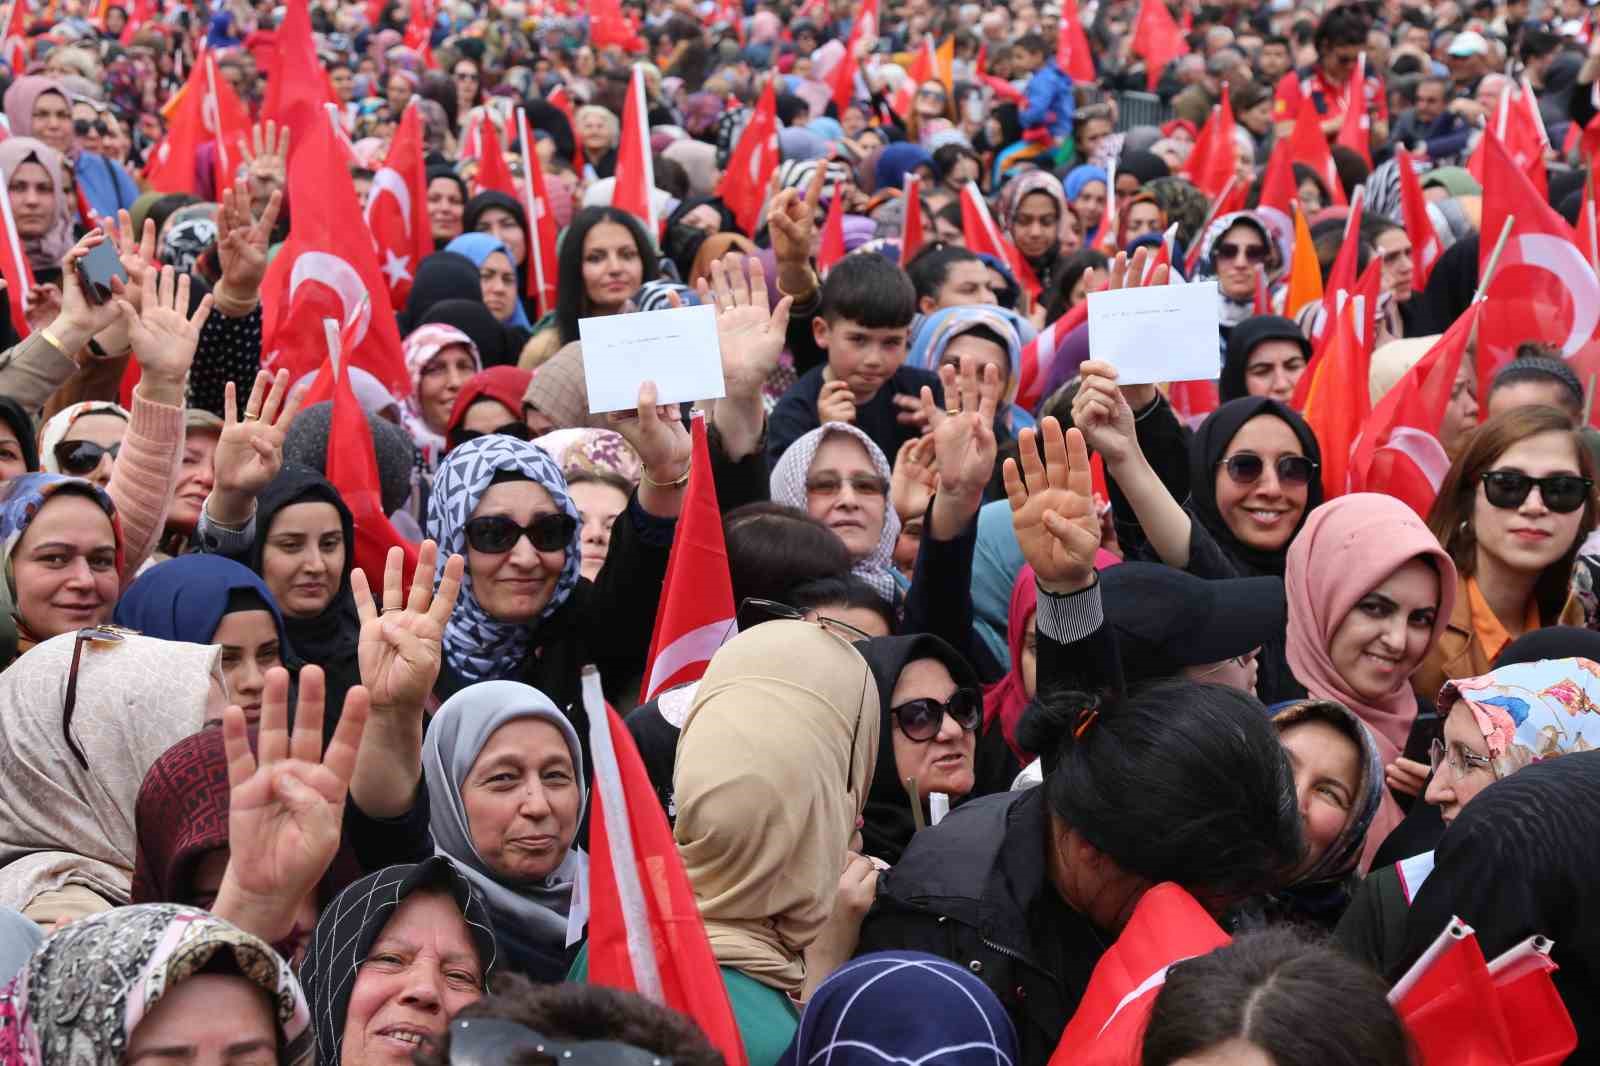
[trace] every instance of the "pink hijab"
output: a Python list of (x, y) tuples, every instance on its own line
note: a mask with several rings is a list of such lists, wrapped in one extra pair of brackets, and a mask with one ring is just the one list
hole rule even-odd
[(53, 92), (70, 102), (69, 94), (55, 78), (39, 75), (27, 75), (16, 80), (7, 89), (4, 95), (4, 109), (13, 136), (32, 137), (33, 112), (37, 99), (46, 93)]
[(1438, 640), (1451, 618), (1457, 583), (1456, 567), (1415, 512), (1394, 497), (1370, 492), (1341, 496), (1314, 509), (1290, 547), (1284, 576), (1288, 608), (1287, 661), (1294, 675), (1314, 698), (1339, 701), (1356, 714), (1371, 730), (1385, 766), (1394, 761), (1402, 751), (1418, 710), (1409, 678), (1399, 678), (1394, 689), (1373, 701), (1355, 693), (1335, 668), (1328, 651), (1331, 638), (1348, 613), (1368, 593), (1402, 565), (1418, 556), (1432, 559), (1439, 574), (1440, 595), (1430, 645)]

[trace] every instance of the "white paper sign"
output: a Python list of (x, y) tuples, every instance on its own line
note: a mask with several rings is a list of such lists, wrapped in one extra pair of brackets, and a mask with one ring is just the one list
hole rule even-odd
[(590, 413), (636, 409), (640, 385), (646, 380), (656, 382), (660, 404), (683, 403), (723, 397), (725, 392), (716, 323), (716, 310), (711, 304), (582, 319), (578, 322)]
[(1169, 285), (1091, 292), (1088, 296), (1088, 331), (1091, 356), (1117, 367), (1119, 384), (1145, 384), (1161, 382), (1216, 379), (1220, 373), (1218, 290), (1216, 282), (1202, 282), (1183, 285)]

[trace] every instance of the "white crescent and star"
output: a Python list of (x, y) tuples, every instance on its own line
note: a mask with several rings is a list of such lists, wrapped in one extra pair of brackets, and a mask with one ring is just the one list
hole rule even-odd
[(1524, 265), (1543, 269), (1554, 275), (1568, 292), (1573, 306), (1573, 324), (1561, 348), (1564, 355), (1569, 356), (1591, 340), (1600, 321), (1600, 280), (1579, 251), (1571, 242), (1560, 237), (1546, 234), (1524, 234), (1517, 238), (1517, 261)]
[(342, 325), (352, 333), (349, 343), (351, 350), (359, 346), (366, 337), (371, 318), (371, 303), (367, 295), (367, 287), (353, 266), (345, 259), (327, 252), (309, 251), (298, 256), (291, 270), (289, 285), (289, 300), (291, 304), (300, 285), (308, 281), (316, 281), (330, 289), (339, 297), (343, 309)]

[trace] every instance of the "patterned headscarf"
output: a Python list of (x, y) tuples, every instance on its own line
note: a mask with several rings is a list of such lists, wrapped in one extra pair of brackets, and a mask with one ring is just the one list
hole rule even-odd
[(699, 294), (690, 286), (664, 278), (658, 278), (644, 284), (633, 296), (632, 301), (639, 311), (665, 310), (671, 308), (670, 295), (676, 293), (684, 307), (700, 305)]
[(158, 257), (162, 263), (173, 266), (178, 272), (190, 272), (205, 252), (217, 239), (218, 229), (215, 219), (220, 207), (214, 203), (191, 204), (180, 209), (169, 220), (167, 232), (163, 235)]
[(1036, 423), (1029, 413), (1015, 404), (1020, 378), (1021, 349), (1034, 339), (1035, 332), (1031, 323), (1017, 312), (994, 305), (965, 305), (941, 309), (923, 319), (915, 332), (906, 365), (936, 373), (950, 343), (956, 337), (980, 327), (987, 328), (996, 334), (1004, 344), (1008, 361), (1006, 384), (1000, 413), (1013, 433)]
[(172, 904), (149, 904), (119, 908), (71, 922), (48, 938), (17, 977), (0, 992), (0, 1061), (12, 1066), (121, 1066), (134, 1031), (156, 1008), (167, 993), (220, 958), (229, 959), (241, 977), (266, 994), (283, 1047), (278, 1061), (298, 1066), (310, 1063), (312, 1044), (308, 1008), (302, 989), (286, 962), (263, 941), (200, 909)]
[(572, 428), (551, 431), (535, 439), (534, 443), (551, 454), (566, 474), (577, 471), (615, 475), (635, 485), (640, 481), (643, 466), (637, 454), (625, 438), (613, 430), (594, 428)]
[(1007, 183), (1001, 192), (998, 207), (998, 220), (1002, 229), (1009, 234), (1013, 226), (1015, 215), (1025, 197), (1034, 193), (1046, 194), (1056, 201), (1058, 209), (1058, 236), (1064, 236), (1070, 226), (1068, 215), (1069, 199), (1059, 179), (1045, 170), (1030, 170), (1022, 173)]
[(1481, 676), (1447, 681), (1439, 697), (1439, 713), (1443, 719), (1459, 701), (1465, 701), (1484, 737), (1497, 779), (1503, 778), (1535, 762), (1565, 754), (1600, 748), (1600, 663), (1584, 658), (1566, 658), (1508, 665)]
[(472, 339), (455, 327), (446, 324), (430, 323), (419, 327), (406, 336), (403, 345), (403, 356), (411, 386), (401, 410), (402, 423), (430, 469), (447, 448), (445, 437), (428, 427), (421, 408), (420, 382), (428, 366), (445, 348), (458, 345), (466, 348), (472, 357), (475, 374), (482, 371), (481, 357)]
[[(891, 476), (890, 465), (875, 442), (859, 428), (846, 423), (829, 422), (803, 435), (786, 449), (771, 473), (770, 484), (771, 499), (775, 502), (807, 511), (806, 479), (817, 451), (828, 435), (842, 432), (854, 438), (864, 447), (875, 470), (886, 482)], [(893, 575), (892, 552), (900, 531), (901, 521), (886, 499), (883, 525), (877, 545), (867, 556), (856, 561), (852, 572), (870, 584), (885, 599), (893, 602), (896, 586)]]
[(44, 472), (60, 474), (61, 470), (54, 454), (55, 446), (63, 441), (75, 422), (86, 415), (97, 414), (110, 414), (129, 420), (129, 412), (117, 404), (107, 401), (84, 401), (62, 408), (44, 424), (40, 433), (39, 451), (41, 468)]
[(1346, 821), (1339, 834), (1313, 866), (1295, 880), (1297, 885), (1310, 885), (1343, 879), (1355, 870), (1374, 822), (1386, 797), (1384, 766), (1371, 730), (1349, 709), (1335, 701), (1309, 699), (1291, 703), (1273, 714), (1272, 720), (1279, 733), (1298, 724), (1314, 721), (1328, 724), (1357, 745), (1359, 774)]
[[(436, 578), (442, 579), (445, 562), (451, 554), (467, 554), (464, 527), (498, 473), (516, 474), (545, 488), (558, 508), (582, 525), (577, 509), (570, 497), (560, 468), (547, 452), (532, 443), (492, 433), (466, 442), (448, 452), (436, 473), (429, 502), (427, 532), (440, 544)], [(451, 668), (469, 683), (500, 677), (527, 657), (534, 623), (498, 621), (489, 615), (474, 595), (470, 570), (463, 575), (459, 600), (445, 628), (442, 651)], [(578, 581), (581, 558), (580, 530), (575, 528), (555, 590), (540, 617), (547, 618), (567, 600)]]

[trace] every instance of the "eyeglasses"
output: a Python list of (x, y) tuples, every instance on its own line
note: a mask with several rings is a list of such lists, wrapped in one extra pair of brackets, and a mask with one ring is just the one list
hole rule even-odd
[(124, 637), (133, 631), (109, 625), (81, 629), (76, 635), (63, 704), (62, 730), (67, 746), (84, 770), (89, 770), (89, 764), (85, 753), (71, 733), (71, 723), (76, 703), (78, 679), (84, 645), (90, 643), (116, 644), (123, 641)]
[(1242, 257), (1251, 264), (1259, 264), (1266, 261), (1268, 254), (1266, 246), (1262, 244), (1246, 244), (1242, 245), (1229, 241), (1220, 241), (1215, 247), (1215, 254), (1214, 258), (1218, 261), (1228, 261)]
[(454, 435), (454, 444), (458, 445), (477, 438), (489, 435), (502, 435), (525, 441), (530, 441), (534, 438), (532, 432), (525, 422), (519, 421), (512, 421), (487, 432), (469, 429), (458, 429)]
[(1469, 752), (1459, 745), (1447, 746), (1442, 739), (1435, 737), (1429, 746), (1429, 756), (1430, 770), (1436, 773), (1442, 764), (1449, 764), (1455, 780), (1462, 780), (1468, 773), (1478, 770), (1484, 770), (1493, 773), (1493, 763), (1489, 758)]
[(1213, 664), (1197, 675), (1192, 675), (1195, 680), (1203, 679), (1219, 672), (1230, 665), (1241, 670), (1246, 670), (1258, 654), (1260, 649), (1255, 649), (1243, 655), (1233, 656)]
[[(1227, 458), (1220, 464), (1234, 484), (1245, 485), (1254, 484), (1263, 476), (1265, 463), (1261, 456), (1248, 452), (1241, 452)], [(1276, 460), (1274, 467), (1279, 482), (1284, 485), (1304, 486), (1309, 484), (1319, 465), (1305, 456), (1285, 455)]]
[(564, 513), (548, 513), (537, 516), (525, 526), (504, 515), (481, 516), (470, 520), (464, 526), (465, 539), (473, 550), (488, 554), (502, 554), (512, 550), (520, 538), (525, 536), (537, 551), (552, 552), (568, 548), (579, 524), (574, 518)]
[(837, 495), (847, 483), (857, 496), (883, 497), (887, 495), (890, 485), (888, 480), (876, 475), (863, 473), (844, 478), (831, 474), (823, 474), (806, 478), (805, 487), (808, 494), (829, 497)]
[(618, 1040), (564, 1042), (550, 1039), (521, 1023), (504, 1018), (475, 1017), (453, 1021), (449, 1027), (449, 1066), (497, 1066), (520, 1061), (553, 1061), (568, 1066), (672, 1066), (674, 1060)]
[(1514, 509), (1522, 505), (1536, 484), (1539, 489), (1542, 501), (1553, 512), (1564, 514), (1573, 512), (1584, 506), (1590, 497), (1593, 483), (1590, 479), (1576, 475), (1557, 475), (1535, 478), (1519, 471), (1501, 470), (1485, 472), (1482, 476), (1486, 500), (1498, 509)]
[(973, 732), (981, 721), (982, 705), (977, 693), (970, 689), (958, 689), (948, 700), (943, 702), (930, 698), (915, 699), (890, 709), (902, 734), (914, 742), (923, 743), (933, 740), (941, 730), (944, 717), (948, 714), (964, 731)]
[(99, 465), (103, 456), (110, 455), (114, 461), (120, 451), (120, 442), (107, 447), (85, 440), (58, 442), (54, 448), (54, 455), (58, 465), (64, 473), (75, 476), (84, 476), (94, 471)]

